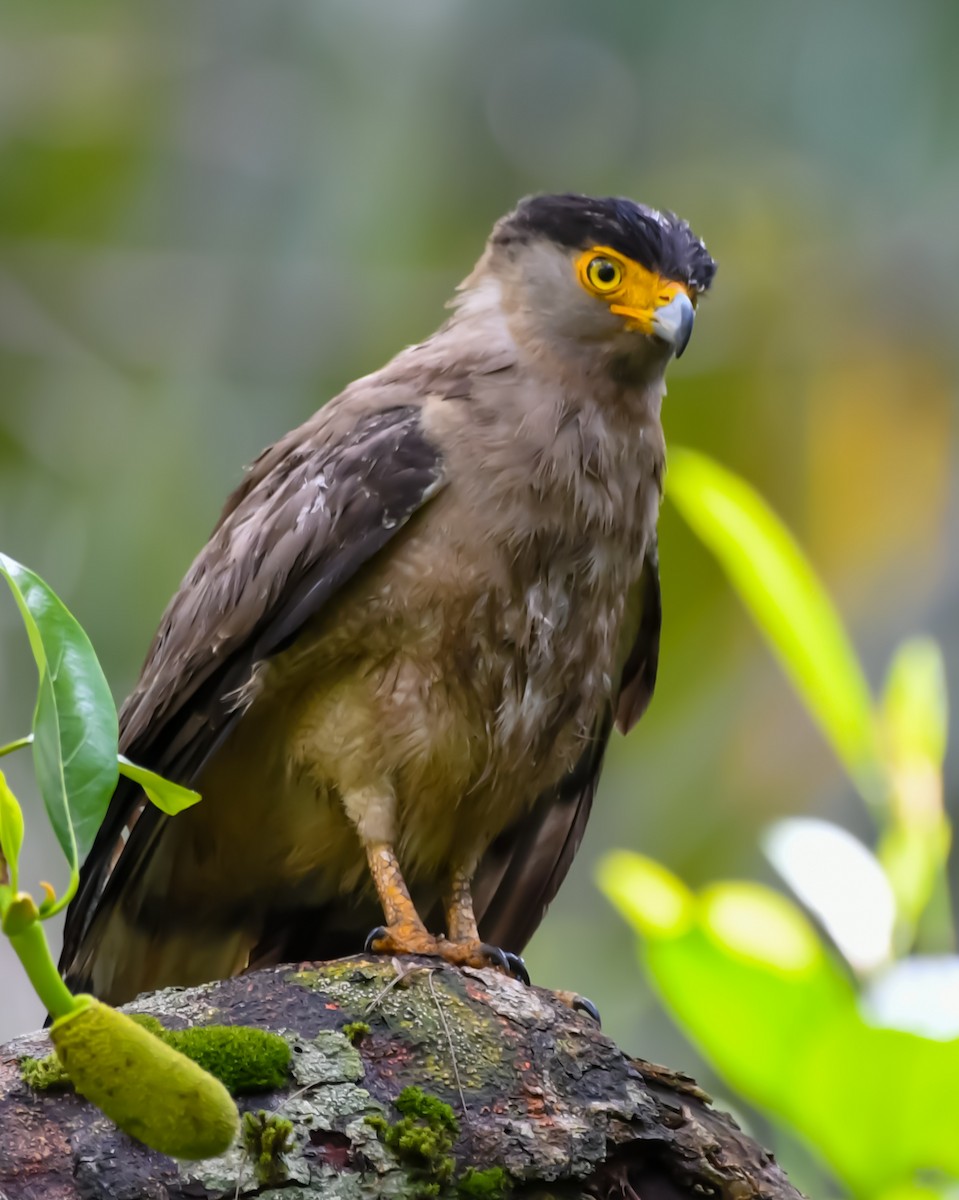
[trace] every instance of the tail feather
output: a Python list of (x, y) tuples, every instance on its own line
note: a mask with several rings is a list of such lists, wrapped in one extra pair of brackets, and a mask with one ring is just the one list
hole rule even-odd
[(199, 921), (192, 928), (160, 929), (143, 929), (128, 921), (118, 906), (106, 912), (94, 925), (85, 940), (86, 953), (74, 960), (64, 979), (73, 992), (88, 992), (111, 1004), (125, 1003), (141, 993), (169, 986), (194, 986), (216, 979), (228, 978), (246, 968), (254, 940), (247, 931), (208, 926)]

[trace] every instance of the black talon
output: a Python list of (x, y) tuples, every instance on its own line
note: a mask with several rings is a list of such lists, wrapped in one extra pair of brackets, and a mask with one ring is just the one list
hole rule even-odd
[(511, 952), (503, 952), (507, 968), (511, 976), (518, 979), (526, 986), (530, 986), (530, 977), (523, 958), (519, 955)]
[(598, 1009), (592, 1001), (585, 997), (577, 995), (573, 1001), (572, 1006), (573, 1010), (585, 1013), (601, 1028), (602, 1024), (601, 1017)]
[(481, 946), (482, 952), (489, 961), (491, 965), (511, 974), (509, 959), (506, 953), (501, 948), (484, 943)]
[(374, 943), (387, 937), (389, 933), (384, 926), (379, 926), (372, 929), (368, 935), (364, 943), (364, 952), (369, 953), (377, 953), (374, 948)]

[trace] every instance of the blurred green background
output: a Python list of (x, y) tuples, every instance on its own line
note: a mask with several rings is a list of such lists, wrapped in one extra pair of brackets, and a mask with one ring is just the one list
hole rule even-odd
[[(672, 368), (664, 418), (669, 441), (701, 448), (747, 477), (795, 529), (843, 609), (874, 684), (903, 635), (922, 629), (940, 638), (954, 695), (959, 693), (959, 498), (956, 493), (959, 282), (959, 90), (955, 70), (959, 7), (947, 0), (652, 5), (628, 0), (406, 0), (105, 2), (0, 5), (0, 548), (46, 577), (88, 630), (119, 699), (131, 687), (160, 613), (249, 459), (350, 381), (439, 324), (444, 301), (478, 255), (492, 221), (530, 190), (622, 193), (683, 214), (721, 264), (686, 358)], [(826, 815), (870, 840), (868, 816), (713, 562), (668, 505), (660, 524), (665, 623), (659, 687), (652, 709), (629, 739), (614, 741), (589, 832), (570, 878), (527, 955), (536, 982), (585, 992), (599, 1004), (607, 1031), (635, 1053), (715, 1079), (660, 1009), (636, 962), (633, 935), (594, 886), (596, 862), (611, 847), (639, 848), (694, 886), (729, 876), (773, 881), (758, 840), (772, 819), (802, 812)], [(12, 602), (0, 606), (0, 741), (28, 728), (34, 672)], [(0, 1040), (36, 1025), (42, 1015), (0, 943)], [(24, 847), (23, 883), (50, 873), (57, 853), (37, 836)], [(29, 800), (28, 761), (9, 760), (10, 784)], [(955, 816), (955, 756), (945, 778)]]

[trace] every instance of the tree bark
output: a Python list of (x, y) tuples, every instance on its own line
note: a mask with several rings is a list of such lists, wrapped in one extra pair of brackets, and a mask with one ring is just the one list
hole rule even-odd
[[(506, 1170), (509, 1196), (675, 1199), (712, 1195), (735, 1200), (800, 1198), (771, 1156), (751, 1140), (686, 1077), (628, 1057), (592, 1023), (549, 992), (521, 985), (492, 971), (458, 970), (428, 959), (387, 960), (358, 957), (325, 964), (278, 967), (187, 990), (170, 989), (140, 998), (129, 1010), (155, 1014), (169, 1028), (217, 1023), (254, 1025), (281, 1033), (293, 1049), (290, 1084), (282, 1091), (240, 1099), (241, 1110), (270, 1110), (293, 1121), (293, 1143), (268, 1183), (256, 1178), (250, 1156), (238, 1145), (219, 1159), (180, 1163), (149, 1150), (116, 1129), (98, 1110), (72, 1092), (36, 1092), (22, 1081), (18, 1060), (50, 1051), (46, 1034), (29, 1035), (0, 1048), (0, 1200), (209, 1200), (256, 1195), (271, 1200), (475, 1195), (482, 1186), (495, 1196), (497, 1179), (468, 1171), (499, 1166)], [(388, 1147), (383, 1125), (397, 1122), (396, 1097), (408, 1085), (450, 1104), (458, 1120), (452, 1173)], [(358, 1021), (370, 1026), (343, 1034), (343, 1027)]]

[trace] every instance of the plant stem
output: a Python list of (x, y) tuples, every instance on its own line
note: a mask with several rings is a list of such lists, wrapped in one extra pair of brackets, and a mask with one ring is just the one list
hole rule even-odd
[[(69, 1015), (77, 1006), (76, 999), (63, 982), (52, 958), (43, 928), (38, 919), (28, 920), (15, 932), (6, 929), (11, 945), (21, 962), (36, 993), (51, 1016), (55, 1018)], [(11, 908), (19, 902), (15, 900)]]
[(33, 735), (29, 734), (12, 742), (0, 747), (0, 757), (4, 756), (32, 744), (33, 739)]

